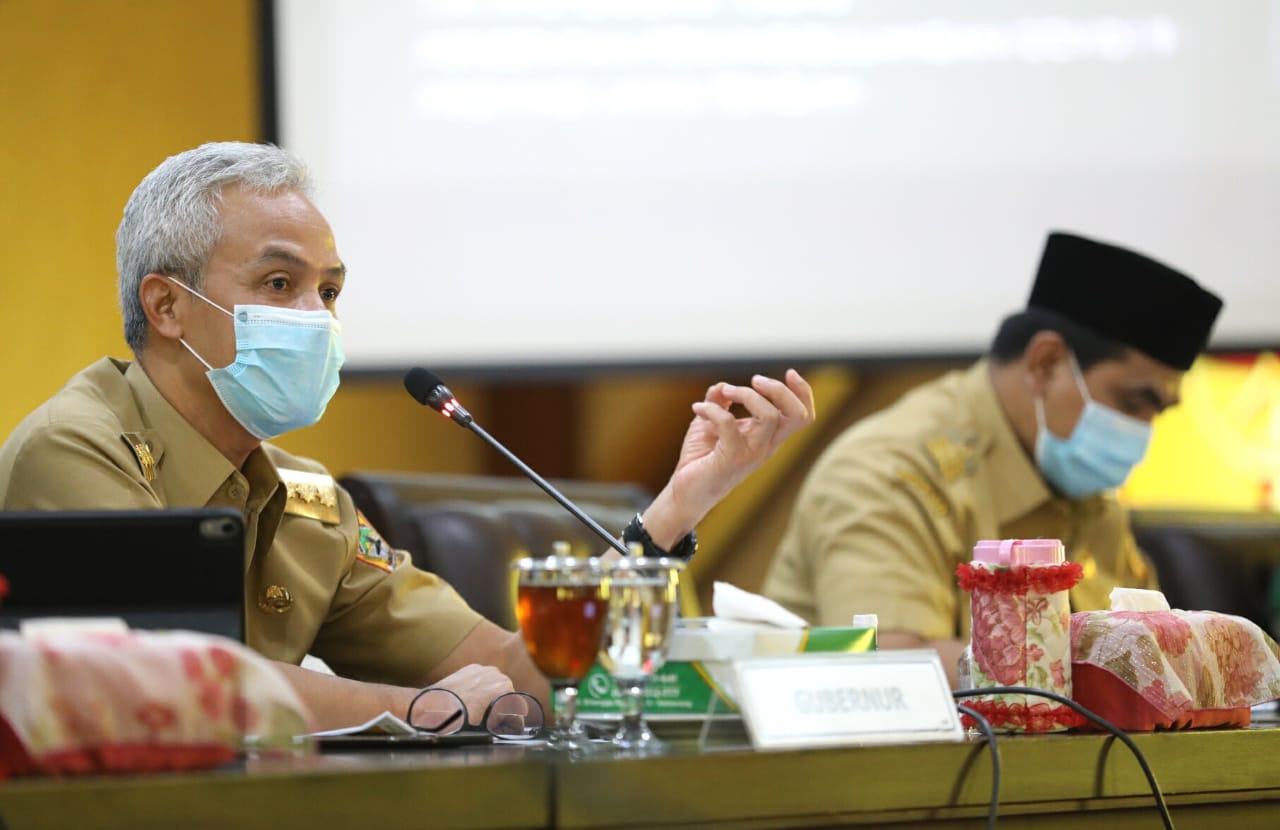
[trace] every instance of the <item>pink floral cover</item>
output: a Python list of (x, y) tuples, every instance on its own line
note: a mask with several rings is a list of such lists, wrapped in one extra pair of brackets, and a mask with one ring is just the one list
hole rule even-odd
[[(976, 562), (960, 564), (957, 571), (961, 587), (970, 592), (972, 625), (970, 677), (974, 689), (1010, 686), (1023, 686), (1044, 689), (1070, 699), (1072, 688), (1068, 589), (1081, 578), (1080, 565), (1073, 563), (1002, 566)], [(1037, 732), (1060, 731), (1078, 725), (1082, 720), (1070, 707), (1042, 697), (1012, 693), (994, 693), (968, 700), (966, 704), (984, 716), (993, 727), (1011, 731)]]
[(1161, 714), (1173, 721), (1194, 711), (1247, 708), (1280, 697), (1280, 648), (1273, 639), (1248, 619), (1214, 612), (1173, 610), (1136, 612), (1112, 611), (1076, 612), (1071, 619), (1073, 663), (1093, 666), (1115, 676)]
[(190, 632), (87, 633), (42, 640), (27, 639), (14, 632), (0, 632), (0, 776), (12, 774), (123, 771), (188, 768), (215, 765), (234, 758), (244, 735), (253, 733), (269, 741), (310, 732), (307, 708), (279, 671), (267, 660), (234, 641)]

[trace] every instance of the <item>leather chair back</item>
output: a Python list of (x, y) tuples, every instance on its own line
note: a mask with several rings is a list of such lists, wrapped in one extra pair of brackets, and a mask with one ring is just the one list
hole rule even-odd
[[(510, 563), (522, 557), (550, 555), (554, 541), (568, 542), (572, 556), (596, 556), (607, 547), (604, 542), (533, 483), (522, 478), (359, 472), (344, 476), (339, 482), (351, 493), (356, 505), (391, 545), (409, 551), (416, 566), (444, 578), (480, 614), (511, 631), (517, 627)], [(607, 530), (616, 534), (652, 500), (642, 488), (631, 484), (557, 481), (552, 484)]]
[(1280, 542), (1273, 537), (1238, 534), (1238, 538), (1176, 526), (1145, 526), (1136, 523), (1134, 529), (1136, 542), (1155, 567), (1160, 588), (1173, 608), (1216, 611), (1241, 616), (1251, 620), (1275, 637), (1280, 636), (1280, 598), (1276, 593), (1280, 576), (1276, 564), (1280, 557)]

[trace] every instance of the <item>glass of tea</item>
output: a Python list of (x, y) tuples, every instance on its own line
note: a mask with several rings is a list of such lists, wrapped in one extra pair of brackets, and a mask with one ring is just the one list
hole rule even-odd
[(548, 680), (553, 692), (553, 724), (549, 734), (549, 746), (563, 750), (581, 750), (587, 746), (587, 738), (576, 718), (577, 686), (599, 656), (609, 609), (609, 583), (605, 569), (599, 559), (552, 556), (544, 559), (526, 558), (514, 563), (517, 591), (516, 613), (525, 646), (536, 666)]
[(617, 682), (622, 698), (622, 717), (613, 744), (624, 750), (648, 750), (660, 748), (661, 743), (653, 735), (644, 718), (644, 688), (650, 677), (664, 664), (678, 611), (678, 589), (680, 573), (685, 564), (682, 560), (669, 558), (624, 557), (612, 565), (609, 574), (608, 618), (604, 645), (600, 654), (601, 662)]

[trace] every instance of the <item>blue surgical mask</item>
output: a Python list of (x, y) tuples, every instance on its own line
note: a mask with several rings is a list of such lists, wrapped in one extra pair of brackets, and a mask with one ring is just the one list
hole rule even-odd
[(1038, 429), (1035, 448), (1035, 458), (1042, 473), (1059, 491), (1072, 498), (1082, 498), (1119, 487), (1144, 456), (1151, 437), (1151, 425), (1143, 420), (1131, 417), (1099, 403), (1091, 398), (1076, 360), (1072, 355), (1071, 360), (1073, 373), (1085, 402), (1083, 411), (1069, 438), (1063, 439), (1049, 431), (1045, 422), (1043, 399), (1037, 398), (1035, 404)]
[(237, 305), (230, 312), (177, 279), (172, 281), (234, 319), (237, 358), (225, 368), (214, 368), (184, 340), (179, 341), (208, 369), (206, 375), (228, 412), (251, 434), (263, 441), (318, 422), (339, 384), (339, 372), (344, 362), (340, 324), (328, 310), (308, 311), (261, 305)]

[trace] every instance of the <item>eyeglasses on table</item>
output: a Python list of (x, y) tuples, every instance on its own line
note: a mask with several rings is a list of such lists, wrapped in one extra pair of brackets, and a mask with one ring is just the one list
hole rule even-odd
[(459, 695), (451, 690), (439, 687), (428, 687), (418, 692), (409, 704), (406, 721), (420, 732), (437, 735), (449, 735), (465, 731), (483, 731), (501, 741), (524, 741), (538, 737), (546, 720), (542, 705), (536, 698), (524, 692), (512, 691), (498, 696), (489, 703), (478, 726), (471, 726), (467, 707)]

